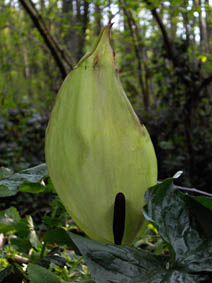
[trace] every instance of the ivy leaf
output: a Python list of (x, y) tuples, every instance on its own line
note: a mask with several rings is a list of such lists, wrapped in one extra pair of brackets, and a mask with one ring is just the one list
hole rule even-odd
[(160, 235), (170, 246), (173, 252), (173, 259), (175, 266), (183, 268), (188, 272), (212, 272), (212, 241), (205, 239), (204, 235), (198, 230), (197, 222), (191, 213), (190, 206), (190, 198), (176, 189), (173, 183), (173, 179), (170, 178), (146, 191), (145, 198), (147, 204), (143, 210), (145, 218), (156, 225)]
[(47, 186), (41, 181), (48, 176), (48, 172), (47, 167), (45, 163), (42, 164), (28, 169), (23, 170), (18, 173), (13, 174), (8, 177), (8, 178), (0, 180), (0, 197), (5, 197), (12, 196), (16, 194), (17, 194), (18, 190), (25, 192), (36, 193), (44, 191), (51, 191), (54, 189), (50, 181), (48, 186)]

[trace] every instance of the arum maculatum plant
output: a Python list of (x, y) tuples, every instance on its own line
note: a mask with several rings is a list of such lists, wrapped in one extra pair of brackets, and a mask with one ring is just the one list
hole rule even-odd
[(157, 162), (153, 146), (149, 135), (144, 125), (141, 125), (121, 85), (115, 63), (115, 56), (110, 43), (110, 33), (111, 25), (105, 27), (92, 51), (81, 59), (76, 67), (66, 78), (58, 94), (50, 119), (46, 134), (46, 143), (45, 147), (46, 159), (50, 176), (57, 192), (67, 210), (76, 223), (90, 238), (110, 244), (130, 244), (135, 241), (143, 222), (142, 208), (144, 204), (143, 196), (146, 189), (156, 184), (157, 180)]

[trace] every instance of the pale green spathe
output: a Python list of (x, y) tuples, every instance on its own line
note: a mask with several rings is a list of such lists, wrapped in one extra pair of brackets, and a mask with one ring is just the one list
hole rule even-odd
[(50, 176), (57, 192), (67, 210), (78, 225), (89, 237), (108, 243), (114, 243), (113, 234), (113, 208), (116, 194), (122, 192), (126, 199), (126, 210), (125, 229), (122, 244), (129, 244), (134, 241), (143, 221), (142, 208), (144, 204), (143, 197), (145, 190), (149, 187), (156, 184), (157, 178), (157, 162), (153, 146), (146, 128), (141, 125), (126, 96), (119, 80), (115, 65), (114, 55), (109, 40), (109, 33), (111, 26), (107, 26), (102, 32), (96, 45), (92, 52), (84, 57), (73, 71), (68, 75), (61, 88), (51, 115), (46, 135), (46, 159)]

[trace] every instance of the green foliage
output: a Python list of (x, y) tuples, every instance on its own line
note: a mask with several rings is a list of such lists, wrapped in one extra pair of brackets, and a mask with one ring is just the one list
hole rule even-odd
[[(183, 185), (196, 186), (201, 189), (209, 188), (211, 181), (211, 146), (212, 142), (211, 129), (211, 83), (207, 83), (198, 94), (196, 91), (205, 78), (209, 77), (212, 69), (211, 38), (210, 27), (212, 16), (210, 3), (202, 3), (202, 8), (194, 2), (176, 0), (171, 1), (152, 1), (152, 5), (147, 5), (146, 1), (109, 1), (82, 1), (76, 10), (71, 0), (68, 6), (64, 0), (59, 6), (56, 1), (46, 2), (36, 6), (50, 32), (56, 39), (65, 53), (69, 52), (70, 62), (77, 62), (84, 53), (90, 50), (99, 29), (107, 22), (109, 15), (114, 23), (112, 34), (112, 42), (115, 46), (118, 69), (124, 88), (136, 111), (142, 118), (150, 133), (153, 140), (160, 166), (158, 178), (162, 179), (184, 167), (184, 174), (181, 180)], [(0, 166), (10, 167), (16, 171), (44, 162), (44, 134), (47, 122), (47, 116), (54, 102), (54, 98), (62, 82), (60, 77), (59, 70), (43, 39), (33, 24), (26, 12), (15, 5), (13, 1), (6, 2), (1, 0), (0, 41), (0, 102), (3, 114), (0, 118)], [(173, 64), (168, 53), (162, 33), (151, 11), (155, 7), (169, 38), (171, 50), (177, 64)], [(148, 108), (144, 102), (145, 94), (148, 98)]]
[[(142, 237), (135, 243), (134, 247), (115, 245), (108, 245), (80, 236), (76, 226), (71, 223), (69, 218), (68, 223), (66, 212), (56, 198), (52, 203), (52, 212), (49, 216), (54, 221), (42, 221), (36, 225), (31, 216), (21, 217), (16, 208), (12, 207), (0, 212), (0, 234), (3, 240), (3, 244), (0, 253), (0, 282), (40, 282), (80, 282), (136, 282), (144, 282), (148, 283), (165, 282), (210, 282), (212, 275), (212, 233), (211, 229), (212, 213), (212, 202), (210, 197), (204, 196), (189, 195), (182, 192), (173, 183), (173, 179), (169, 178), (157, 185), (148, 189), (145, 195), (146, 205), (143, 210), (144, 216), (150, 222), (143, 231)], [(37, 175), (47, 176), (46, 167), (42, 165), (35, 168), (29, 168), (30, 179), (40, 181)], [(28, 187), (32, 186), (32, 193), (34, 193), (33, 183), (28, 182)], [(18, 178), (17, 189), (22, 186)], [(36, 193), (43, 195), (44, 191)], [(9, 177), (15, 177), (17, 173)]]
[(1, 233), (4, 233), (15, 229), (15, 225), (20, 221), (20, 217), (18, 212), (16, 208), (14, 207), (10, 207), (9, 209), (0, 212), (0, 229)]
[[(201, 282), (212, 278), (212, 270), (211, 266), (212, 258), (212, 244), (211, 237), (206, 240), (205, 234), (198, 230), (197, 221), (192, 215), (191, 219), (190, 198), (176, 189), (171, 178), (166, 180), (162, 183), (151, 188), (146, 192), (145, 197), (147, 204), (144, 210), (144, 214), (147, 220), (154, 224), (163, 240), (164, 240), (169, 248), (169, 256), (156, 255), (147, 251), (124, 246), (114, 246), (103, 244), (74, 235), (72, 235), (72, 239), (78, 246), (84, 256), (92, 275), (93, 279), (97, 282), (144, 282), (148, 283), (159, 282)], [(212, 213), (208, 210), (209, 215)], [(212, 208), (211, 202), (210, 208)]]
[(23, 104), (17, 104), (17, 108), (9, 109), (7, 114), (0, 114), (0, 166), (7, 167), (12, 167), (16, 171), (33, 166), (39, 164), (43, 161), (44, 163), (44, 140), (45, 130), (47, 123), (47, 117), (36, 113), (34, 108), (30, 105), (25, 103)]
[[(47, 167), (46, 164), (42, 164), (35, 167), (28, 169), (23, 170), (19, 173), (14, 174), (10, 176), (8, 177), (10, 178), (3, 178), (0, 182), (0, 197), (5, 197), (14, 195), (19, 191), (17, 190), (24, 192), (36, 193), (44, 191), (46, 192), (54, 190), (53, 189), (53, 188), (50, 181), (47, 186), (46, 184), (45, 186), (44, 180), (48, 175)], [(3, 170), (7, 172), (6, 168)]]
[[(24, 280), (32, 282), (42, 282), (45, 277), (45, 282), (65, 282), (89, 282), (90, 279), (88, 271), (83, 262), (80, 252), (69, 235), (68, 230), (75, 231), (77, 226), (70, 224), (70, 216), (67, 220), (67, 215), (61, 203), (55, 198), (52, 202), (52, 208), (51, 213), (47, 216), (43, 215), (43, 220), (36, 225), (31, 216), (25, 216), (15, 208), (11, 207), (0, 212), (0, 234), (2, 237), (2, 249), (0, 255), (0, 282), (18, 282)], [(9, 192), (11, 185), (17, 195), (26, 193), (21, 191), (27, 182), (27, 191), (33, 194), (42, 194), (43, 198), (46, 193), (44, 190), (49, 191), (48, 187), (51, 182), (47, 184), (43, 183), (43, 190), (35, 190), (35, 185), (40, 186), (40, 181), (48, 176), (45, 163), (39, 166), (32, 168), (10, 175), (9, 179), (3, 179), (4, 187), (0, 187), (0, 191), (7, 189)], [(1, 194), (1, 200), (6, 200), (5, 196)], [(5, 177), (8, 175), (7, 169)]]
[[(5, 108), (5, 110), (16, 107), (17, 104), (24, 103), (28, 103), (32, 104), (40, 110), (46, 109), (43, 103), (44, 101), (48, 104), (54, 93), (54, 89), (58, 88), (60, 81), (60, 77), (54, 68), (54, 64), (50, 54), (46, 53), (46, 49), (38, 32), (32, 24), (30, 19), (19, 9), (13, 1), (5, 3), (1, 0), (0, 5), (2, 15), (0, 23), (0, 61), (2, 62), (0, 66), (0, 81), (1, 85), (0, 96), (0, 102)], [(52, 80), (48, 80), (50, 76)], [(43, 101), (41, 102), (41, 96)]]
[[(113, 279), (124, 275), (124, 281), (130, 282), (129, 267), (138, 272), (134, 277), (140, 281), (145, 278), (145, 271), (151, 269), (146, 280), (172, 282), (211, 282), (211, 240), (212, 235), (211, 222), (211, 198), (194, 194), (188, 195), (178, 192), (169, 179), (163, 184), (149, 190), (147, 197), (146, 217), (151, 221), (151, 226), (147, 225), (142, 238), (134, 245), (137, 249), (126, 247), (101, 245), (86, 238), (70, 237), (69, 230), (83, 234), (70, 219), (58, 198), (56, 197), (44, 165), (42, 173), (36, 172), (36, 168), (14, 174), (13, 173), (45, 162), (44, 157), (44, 137), (49, 112), (54, 102), (54, 98), (62, 82), (58, 67), (41, 36), (26, 13), (16, 2), (0, 0), (0, 109), (0, 242), (0, 282), (20, 283), (34, 280), (43, 281), (43, 274), (52, 280), (63, 282), (93, 282), (84, 261), (72, 240), (79, 244), (78, 249), (86, 251), (87, 262), (93, 277), (104, 283), (100, 271)], [(210, 192), (212, 180), (211, 146), (212, 142), (211, 127), (211, 82), (204, 86), (200, 92), (196, 91), (206, 77), (210, 78), (212, 67), (212, 37), (211, 29), (212, 11), (210, 1), (202, 1), (200, 6), (194, 1), (173, 0), (169, 1), (157, 1), (148, 6), (146, 1), (79, 1), (80, 7), (65, 6), (66, 1), (40, 1), (36, 6), (51, 33), (60, 45), (72, 58), (76, 62), (85, 51), (90, 50), (99, 29), (107, 22), (109, 15), (113, 23), (112, 42), (115, 46), (119, 72), (123, 86), (137, 113), (141, 116), (151, 135), (155, 147), (159, 165), (159, 179), (163, 179), (182, 168), (185, 172), (178, 182), (185, 186), (193, 186)], [(170, 60), (161, 31), (151, 12), (155, 7), (166, 29), (177, 65)], [(148, 94), (149, 103), (147, 108), (144, 107), (144, 93)], [(87, 25), (86, 22), (85, 3), (89, 4)], [(108, 259), (114, 260), (108, 270)], [(153, 265), (148, 262), (146, 255), (153, 261)], [(97, 249), (92, 258), (93, 246)], [(118, 252), (122, 257), (114, 256)], [(139, 55), (141, 67), (139, 71)], [(124, 4), (126, 9), (128, 13), (124, 12)]]
[(193, 199), (198, 202), (203, 206), (211, 210), (212, 210), (212, 199), (209, 197), (207, 197), (203, 196), (205, 197), (199, 196), (192, 196), (192, 200)]
[(29, 264), (27, 269), (29, 277), (30, 282), (33, 283), (39, 283), (42, 281), (48, 283), (60, 283), (61, 281), (50, 271), (36, 264)]

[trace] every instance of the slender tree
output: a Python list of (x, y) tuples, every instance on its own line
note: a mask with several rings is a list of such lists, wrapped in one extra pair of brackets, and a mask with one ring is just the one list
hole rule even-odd
[(43, 38), (53, 57), (60, 71), (62, 77), (65, 78), (68, 73), (68, 71), (72, 69), (73, 68), (72, 63), (70, 57), (64, 49), (60, 46), (56, 40), (51, 34), (48, 29), (43, 18), (36, 8), (34, 4), (31, 0), (19, 0), (21, 4), (32, 20), (35, 26), (38, 30)]

